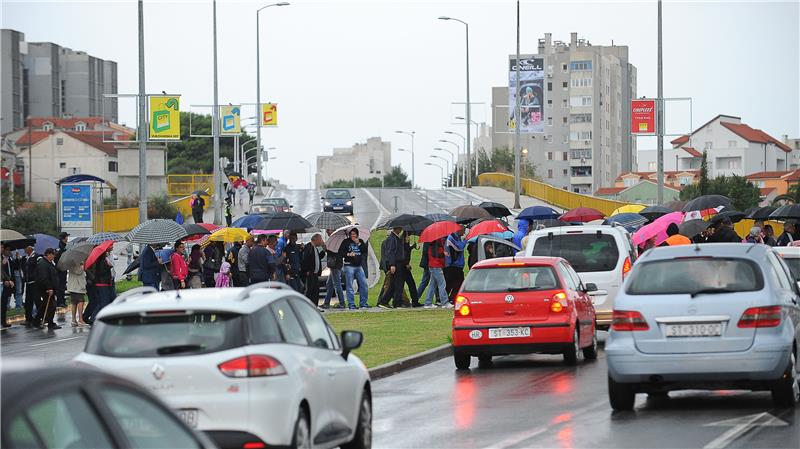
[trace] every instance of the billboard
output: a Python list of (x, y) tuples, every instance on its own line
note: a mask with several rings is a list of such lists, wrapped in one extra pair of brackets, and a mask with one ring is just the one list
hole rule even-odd
[(180, 119), (179, 96), (150, 96), (149, 107), (150, 113), (149, 140), (180, 140)]
[(277, 104), (273, 103), (266, 103), (262, 104), (261, 119), (261, 126), (277, 126), (278, 122), (278, 115)]
[(241, 124), (240, 117), (241, 105), (229, 105), (227, 106), (220, 106), (219, 114), (220, 120), (220, 135), (225, 136), (241, 135)]
[(510, 130), (516, 130), (515, 115), (517, 96), (520, 95), (520, 131), (524, 133), (544, 133), (543, 109), (545, 104), (544, 93), (544, 59), (530, 56), (520, 57), (519, 64), (519, 86), (516, 85), (516, 73), (517, 61), (515, 57), (511, 57), (509, 61), (509, 107), (508, 122)]
[(61, 224), (62, 228), (92, 228), (92, 187), (88, 184), (60, 184), (61, 218)]
[(656, 122), (657, 118), (656, 111), (656, 99), (639, 99), (631, 101), (631, 133), (638, 135), (650, 135), (656, 133)]

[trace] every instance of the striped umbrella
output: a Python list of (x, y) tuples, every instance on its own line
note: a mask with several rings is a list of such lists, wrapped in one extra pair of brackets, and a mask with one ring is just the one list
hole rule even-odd
[(122, 242), (126, 242), (128, 241), (126, 237), (120, 234), (111, 232), (101, 232), (93, 235), (86, 240), (88, 242), (94, 245), (97, 245), (105, 241)]
[(351, 224), (349, 220), (340, 214), (329, 212), (314, 212), (305, 217), (313, 226), (319, 229), (328, 229), (335, 230)]
[(161, 219), (152, 219), (140, 224), (131, 231), (127, 236), (130, 241), (134, 243), (145, 244), (156, 244), (174, 242), (187, 236), (186, 230), (180, 225), (173, 220)]

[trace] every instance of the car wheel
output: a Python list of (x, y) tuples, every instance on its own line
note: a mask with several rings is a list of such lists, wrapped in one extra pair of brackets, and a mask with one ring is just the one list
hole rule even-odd
[(572, 342), (568, 348), (564, 350), (563, 355), (565, 364), (571, 366), (576, 365), (578, 358), (578, 354), (580, 351), (578, 330), (576, 324), (573, 334)]
[(796, 357), (793, 351), (790, 357), (789, 365), (786, 370), (781, 379), (777, 380), (771, 390), (772, 398), (776, 405), (783, 407), (794, 407), (800, 400), (800, 385), (799, 383), (796, 362)]
[(635, 393), (631, 384), (618, 383), (609, 376), (608, 379), (608, 389), (609, 399), (612, 409), (619, 411), (628, 410), (632, 410), (635, 402)]
[(342, 449), (370, 449), (372, 441), (372, 408), (371, 399), (369, 393), (365, 390), (363, 393), (360, 407), (356, 431), (353, 440), (347, 443), (342, 445)]
[(593, 333), (592, 341), (591, 345), (583, 349), (583, 354), (585, 359), (590, 360), (596, 360), (598, 356), (598, 348), (596, 328)]
[(292, 449), (310, 449), (312, 448), (310, 433), (310, 427), (306, 411), (302, 408), (300, 408), (295, 426), (292, 444)]
[(479, 368), (482, 369), (487, 369), (493, 367), (492, 356), (480, 356), (478, 357), (479, 361)]
[(461, 354), (454, 354), (454, 359), (455, 365), (458, 370), (469, 370), (471, 362), (471, 358), (469, 355)]

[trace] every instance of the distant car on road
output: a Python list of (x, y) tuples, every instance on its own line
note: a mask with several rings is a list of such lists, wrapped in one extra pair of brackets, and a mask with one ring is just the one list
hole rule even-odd
[(260, 202), (261, 205), (270, 205), (274, 206), (277, 212), (290, 212), (294, 205), (290, 205), (288, 201), (284, 198), (263, 198)]
[(50, 366), (35, 362), (10, 360), (5, 357), (2, 368), (2, 447), (10, 449), (46, 448), (154, 448), (159, 447), (209, 449), (216, 447), (206, 435), (192, 430), (159, 400), (149, 392), (131, 382), (95, 369), (58, 364)]
[(273, 214), (277, 212), (276, 206), (269, 204), (256, 204), (252, 205), (251, 204), (248, 214), (252, 215), (255, 214)]
[(329, 189), (321, 199), (323, 200), (323, 211), (330, 212), (345, 213), (351, 215), (354, 213), (353, 204), (353, 199), (355, 198), (348, 189)]
[(774, 251), (769, 246), (737, 243), (725, 244), (720, 243), (657, 248), (647, 251), (639, 260), (616, 298), (610, 334), (605, 346), (608, 366), (608, 390), (611, 407), (617, 410), (631, 410), (637, 393), (664, 394), (674, 390), (693, 389), (727, 389), (770, 390), (774, 401), (781, 406), (794, 406), (800, 399), (800, 385), (798, 381), (798, 350), (800, 339), (800, 289)]
[(371, 446), (372, 407), (370, 379), (366, 367), (351, 351), (359, 347), (363, 338), (361, 332), (343, 331), (340, 339), (318, 311), (305, 297), (281, 283), (262, 283), (245, 288), (205, 289), (159, 292), (142, 288), (120, 296), (99, 314), (84, 351), (75, 360), (124, 376), (150, 389), (168, 403), (190, 425), (205, 432), (223, 448), (320, 447), (366, 448)]
[(481, 365), (488, 365), (493, 355), (538, 353), (563, 354), (566, 364), (575, 364), (581, 354), (587, 359), (597, 359), (597, 344), (594, 309), (587, 293), (597, 288), (592, 284), (584, 284), (565, 259), (546, 257), (505, 257), (480, 261), (473, 265), (456, 299), (453, 327), (453, 346), (455, 366), (459, 369), (469, 369), (472, 356), (477, 356)]

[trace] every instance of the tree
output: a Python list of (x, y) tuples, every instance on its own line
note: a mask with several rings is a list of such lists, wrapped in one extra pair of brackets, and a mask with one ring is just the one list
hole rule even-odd
[(701, 160), (700, 173), (700, 177), (699, 181), (697, 185), (699, 195), (704, 195), (709, 194), (709, 182), (707, 160), (707, 151), (704, 149)]
[(25, 235), (37, 233), (41, 233), (53, 236), (58, 234), (56, 211), (55, 204), (50, 204), (46, 206), (38, 205), (28, 208), (18, 209), (14, 215), (3, 215), (2, 219), (3, 223), (3, 228), (13, 229)]
[[(181, 140), (168, 143), (168, 173), (211, 173), (213, 169), (213, 139), (209, 137), (190, 137), (190, 130), (189, 123), (191, 117), (191, 133), (198, 135), (211, 135), (212, 118), (210, 115), (181, 112)], [(220, 157), (227, 157), (232, 163), (233, 157), (233, 139), (226, 136), (220, 138)], [(255, 138), (243, 132), (240, 136), (240, 146), (251, 141)]]
[(711, 180), (706, 180), (706, 193), (702, 193), (700, 183), (693, 185), (687, 186), (681, 191), (680, 196), (681, 200), (687, 201), (703, 195), (711, 195), (713, 194), (726, 196), (732, 200), (732, 207), (737, 210), (743, 211), (750, 207), (757, 206), (760, 201), (760, 189), (748, 181), (743, 177), (734, 175), (730, 177), (720, 176)]
[(411, 187), (411, 182), (408, 178), (407, 174), (404, 172), (400, 166), (393, 166), (384, 176), (384, 183), (386, 187)]
[[(478, 150), (479, 173), (494, 172), (505, 173), (514, 175), (514, 151), (506, 147), (500, 147), (493, 150), (491, 158), (482, 150)], [(520, 173), (522, 178), (535, 179), (535, 167), (526, 157), (521, 157)], [(475, 180), (474, 171), (472, 174), (473, 180)]]

